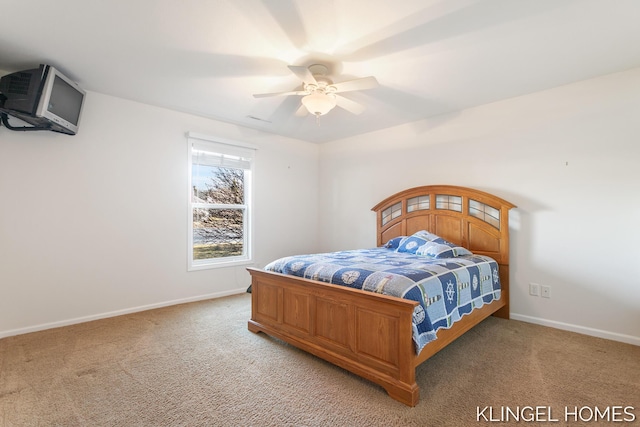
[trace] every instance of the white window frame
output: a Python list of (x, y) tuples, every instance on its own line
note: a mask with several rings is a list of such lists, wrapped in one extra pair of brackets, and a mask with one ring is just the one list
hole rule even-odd
[[(252, 183), (255, 165), (255, 152), (258, 148), (250, 144), (189, 132), (187, 134), (188, 150), (188, 223), (187, 245), (188, 259), (188, 271), (194, 271), (213, 268), (227, 267), (237, 265), (252, 264), (253, 209), (252, 204), (253, 197), (252, 188)], [(192, 181), (194, 144), (197, 147), (204, 147), (209, 151), (232, 156), (242, 153), (243, 158), (249, 158), (250, 167), (245, 168), (244, 197), (245, 205), (194, 203), (192, 199), (193, 188)], [(243, 255), (233, 256), (200, 260), (193, 260), (193, 211), (197, 208), (205, 208), (210, 209), (223, 208), (244, 209), (243, 236)]]

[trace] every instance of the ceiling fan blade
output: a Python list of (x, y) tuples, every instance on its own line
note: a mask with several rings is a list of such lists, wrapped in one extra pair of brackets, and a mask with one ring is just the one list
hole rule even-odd
[(300, 104), (299, 108), (296, 110), (295, 115), (295, 116), (302, 117), (306, 116), (308, 113), (308, 111), (306, 107), (302, 104)]
[(300, 95), (306, 95), (307, 93), (308, 92), (300, 91), (291, 91), (287, 92), (267, 93), (257, 94), (253, 94), (253, 97), (258, 98), (270, 97), (275, 96), (279, 96)]
[(394, 23), (341, 47), (335, 54), (345, 62), (359, 62), (383, 57), (403, 51), (436, 43), (441, 43), (462, 35), (460, 29), (465, 28), (468, 33), (475, 31), (481, 31), (501, 25), (507, 22), (514, 22), (526, 16), (534, 16), (541, 13), (548, 13), (549, 9), (559, 7), (553, 2), (527, 2), (526, 6), (518, 2), (506, 2), (499, 4), (492, 4), (501, 13), (487, 13), (486, 4), (472, 0), (454, 0), (456, 1), (430, 2), (434, 4), (419, 10)]
[(364, 107), (360, 104), (356, 102), (345, 97), (339, 95), (335, 95), (338, 106), (348, 111), (353, 114), (358, 115), (364, 111)]
[(306, 84), (311, 84), (316, 85), (318, 84), (316, 80), (311, 73), (307, 67), (301, 66), (295, 66), (289, 65), (288, 68), (299, 78)]
[(304, 46), (308, 44), (308, 35), (303, 23), (304, 21), (301, 15), (300, 8), (294, 0), (262, 0), (263, 4), (276, 23), (278, 24), (294, 46), (299, 49), (304, 49)]
[(331, 86), (335, 87), (337, 92), (344, 92), (358, 90), (363, 90), (375, 88), (379, 86), (379, 84), (375, 77), (371, 76), (367, 77), (361, 78), (356, 79), (333, 84)]

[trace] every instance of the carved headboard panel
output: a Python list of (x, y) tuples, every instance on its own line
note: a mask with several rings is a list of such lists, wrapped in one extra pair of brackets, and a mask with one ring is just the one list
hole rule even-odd
[(435, 185), (408, 189), (389, 197), (371, 209), (377, 213), (377, 245), (381, 246), (393, 237), (408, 235), (424, 229), (466, 248), (475, 253), (493, 257), (500, 265), (509, 266), (509, 235), (508, 212), (514, 205), (498, 197), (485, 192), (464, 187), (444, 185)]

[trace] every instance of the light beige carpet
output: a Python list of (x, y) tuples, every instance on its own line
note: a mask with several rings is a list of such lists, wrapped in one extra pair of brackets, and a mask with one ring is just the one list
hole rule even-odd
[[(499, 425), (500, 408), (551, 407), (551, 414), (545, 416), (560, 421), (547, 423), (528, 422), (523, 425), (604, 425), (596, 422), (564, 422), (565, 409), (621, 406), (634, 415), (635, 423), (605, 423), (612, 425), (640, 424), (640, 347), (575, 334), (511, 320), (490, 318), (418, 368), (417, 381), (421, 389), (421, 401), (412, 409), (389, 398), (382, 388), (277, 340), (247, 331), (251, 296), (246, 294), (176, 306), (14, 337), (0, 339), (0, 426), (395, 426), (436, 426)], [(493, 415), (482, 409), (490, 405)]]

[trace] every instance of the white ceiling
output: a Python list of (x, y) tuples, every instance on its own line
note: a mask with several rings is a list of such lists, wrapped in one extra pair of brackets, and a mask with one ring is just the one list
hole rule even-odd
[[(0, 0), (0, 70), (15, 71), (46, 63), (56, 66), (88, 90), (208, 117), (311, 142), (325, 142), (364, 133), (640, 66), (640, 0), (167, 0)], [(297, 117), (300, 96), (255, 99), (253, 93), (288, 91), (300, 88), (300, 82), (286, 66), (319, 63), (330, 65), (334, 82), (374, 75), (381, 87), (360, 92), (348, 92), (343, 95), (362, 104), (366, 110), (358, 116), (336, 107), (316, 123), (315, 116)]]

